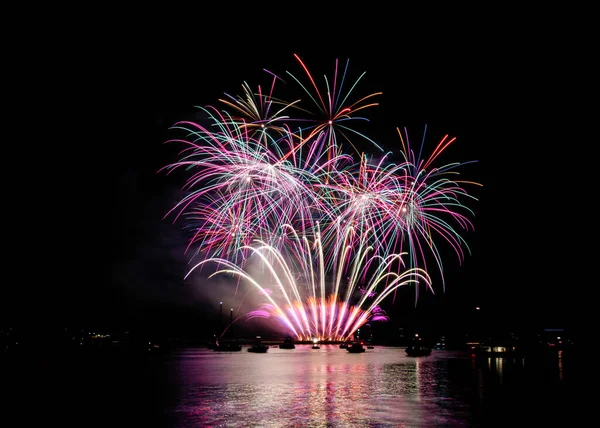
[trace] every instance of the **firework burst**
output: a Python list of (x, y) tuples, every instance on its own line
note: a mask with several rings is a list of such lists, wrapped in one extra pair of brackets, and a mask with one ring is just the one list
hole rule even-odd
[[(360, 152), (358, 160), (343, 151), (347, 144), (357, 153), (353, 138), (366, 138), (379, 150), (381, 146), (350, 126), (353, 121), (367, 119), (357, 116), (358, 112), (377, 105), (371, 100), (377, 93), (351, 100), (359, 80), (348, 85), (348, 62), (341, 73), (337, 60), (332, 79), (326, 79), (323, 92), (300, 57), (296, 55), (308, 84), (288, 72), (291, 80), (299, 85), (301, 96), (288, 103), (274, 95), (276, 83), (286, 83), (273, 73), (267, 92), (259, 86), (255, 92), (244, 82), (241, 97), (226, 95), (221, 101), (225, 108), (221, 110), (211, 106), (201, 108), (208, 118), (209, 126), (187, 121), (177, 122), (172, 128), (184, 136), (167, 141), (183, 145), (179, 160), (161, 169), (168, 173), (182, 168), (189, 174), (183, 189), (188, 193), (167, 214), (176, 220), (183, 216), (191, 235), (187, 251), (193, 251), (193, 258), (200, 257), (186, 277), (198, 268), (211, 264), (218, 267), (214, 275), (226, 273), (256, 288), (264, 300), (264, 305), (248, 313), (246, 318), (265, 317), (276, 318), (299, 339), (346, 340), (366, 321), (386, 318), (379, 304), (401, 286), (414, 285), (418, 296), (418, 283), (433, 291), (428, 260), (444, 278), (440, 242), (450, 246), (461, 263), (469, 249), (462, 234), (474, 228), (469, 218), (473, 213), (462, 201), (474, 199), (463, 187), (474, 182), (458, 180), (457, 168), (466, 163), (452, 163), (436, 167), (439, 157), (455, 139), (444, 136), (428, 158), (423, 156), (425, 132), (418, 153), (414, 151), (406, 131), (398, 132), (402, 148), (399, 161), (392, 161), (398, 154), (382, 152), (376, 157)], [(257, 263), (264, 274), (259, 278), (247, 269)], [(306, 103), (316, 108), (315, 119), (308, 118)]]
[[(285, 329), (293, 333), (298, 340), (343, 341), (349, 340), (360, 327), (370, 320), (385, 320), (386, 316), (380, 306), (381, 302), (400, 287), (422, 282), (430, 286), (431, 281), (426, 271), (418, 268), (402, 269), (400, 274), (392, 272), (391, 265), (402, 265), (402, 254), (391, 254), (385, 257), (372, 254), (372, 247), (367, 245), (367, 239), (356, 240), (352, 238), (353, 228), (345, 229), (345, 238), (335, 240), (336, 246), (326, 251), (335, 253), (336, 266), (330, 271), (325, 260), (325, 252), (318, 230), (313, 241), (305, 235), (301, 236), (287, 224), (279, 236), (286, 240), (285, 253), (271, 245), (258, 241), (255, 246), (246, 247), (252, 254), (252, 258), (258, 261), (262, 275), (252, 274), (227, 259), (213, 258), (205, 259), (193, 266), (188, 275), (198, 268), (208, 263), (216, 264), (220, 268), (211, 276), (223, 274), (233, 275), (253, 286), (259, 291), (266, 301), (260, 308), (248, 313), (247, 318), (261, 317), (278, 319)], [(361, 285), (360, 278), (363, 271), (369, 264), (375, 267), (366, 284)]]

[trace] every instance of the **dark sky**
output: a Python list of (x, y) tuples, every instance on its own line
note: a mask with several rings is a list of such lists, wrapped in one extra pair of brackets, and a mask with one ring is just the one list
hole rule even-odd
[(568, 107), (573, 76), (559, 59), (567, 54), (550, 33), (506, 37), (489, 30), (483, 23), (468, 30), (445, 31), (433, 22), (428, 28), (379, 32), (375, 29), (342, 32), (343, 37), (292, 37), (277, 43), (277, 36), (253, 46), (242, 34), (234, 41), (214, 41), (186, 35), (154, 36), (151, 42), (132, 41), (117, 50), (100, 85), (102, 112), (92, 119), (107, 137), (96, 150), (86, 151), (90, 156), (86, 197), (72, 187), (83, 200), (80, 211), (72, 214), (79, 232), (65, 255), (65, 265), (59, 281), (50, 286), (31, 284), (39, 299), (33, 304), (28, 289), (14, 290), (5, 301), (4, 319), (11, 323), (28, 322), (27, 309), (32, 308), (42, 318), (60, 323), (104, 326), (159, 325), (189, 325), (202, 321), (203, 313), (215, 311), (217, 298), (183, 283), (187, 259), (183, 252), (186, 238), (179, 225), (161, 218), (179, 197), (182, 180), (156, 173), (160, 167), (176, 159), (173, 149), (161, 144), (170, 136), (168, 127), (179, 119), (194, 117), (196, 105), (217, 105), (224, 92), (240, 95), (242, 81), (254, 85), (267, 83), (262, 70), (302, 72), (292, 54), (300, 55), (316, 77), (331, 76), (335, 59), (350, 60), (351, 74), (367, 73), (360, 84), (365, 93), (381, 91), (380, 106), (369, 112), (374, 138), (397, 142), (395, 127), (407, 127), (409, 134), (419, 135), (427, 124), (430, 145), (445, 132), (458, 138), (446, 154), (456, 161), (479, 160), (461, 172), (484, 186), (474, 192), (480, 201), (473, 203), (476, 231), (465, 236), (473, 252), (460, 267), (455, 260), (447, 260), (447, 293), (424, 303), (424, 314), (435, 323), (467, 322), (479, 305), (494, 325), (564, 326), (573, 324), (573, 316), (580, 294), (575, 274), (573, 243), (563, 224), (570, 213), (562, 153), (554, 149), (576, 124)]

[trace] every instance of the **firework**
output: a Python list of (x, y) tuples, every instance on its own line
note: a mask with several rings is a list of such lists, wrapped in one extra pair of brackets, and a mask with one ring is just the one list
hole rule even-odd
[[(398, 154), (380, 152), (377, 157), (357, 152), (353, 138), (365, 138), (379, 151), (381, 146), (349, 125), (354, 121), (368, 119), (357, 116), (357, 112), (378, 105), (370, 100), (378, 93), (352, 99), (363, 73), (353, 84), (348, 84), (348, 62), (342, 73), (336, 60), (333, 78), (326, 79), (323, 92), (302, 60), (296, 55), (308, 83), (288, 72), (290, 79), (299, 85), (301, 96), (288, 103), (274, 95), (276, 83), (286, 84), (285, 80), (269, 72), (272, 80), (266, 92), (260, 85), (255, 92), (244, 81), (242, 97), (225, 94), (221, 101), (225, 108), (202, 107), (209, 124), (205, 126), (189, 121), (178, 122), (172, 127), (184, 136), (167, 141), (184, 145), (178, 161), (163, 168), (167, 173), (182, 168), (189, 174), (183, 190), (188, 194), (166, 214), (177, 220), (183, 216), (191, 235), (187, 249), (200, 259), (189, 272), (210, 264), (219, 267), (213, 275), (227, 273), (256, 288), (264, 300), (264, 306), (248, 313), (247, 317), (274, 317), (299, 339), (346, 340), (366, 321), (386, 318), (378, 304), (401, 286), (415, 285), (417, 299), (420, 283), (433, 291), (428, 262), (433, 264), (443, 280), (443, 264), (439, 242), (452, 247), (460, 263), (469, 249), (461, 233), (474, 229), (469, 217), (474, 214), (462, 201), (475, 199), (462, 187), (473, 182), (458, 180), (457, 168), (466, 163), (452, 163), (439, 167), (434, 163), (455, 139), (444, 136), (428, 158), (423, 156), (426, 127), (418, 153), (413, 150), (406, 130), (398, 132), (402, 148), (399, 162), (392, 161)], [(257, 277), (247, 269), (257, 262), (266, 276)], [(354, 155), (344, 152), (347, 146), (354, 148)], [(317, 108), (314, 116), (306, 104)]]
[[(278, 236), (286, 241), (285, 252), (261, 241), (247, 248), (261, 267), (262, 275), (251, 274), (246, 270), (226, 259), (214, 258), (205, 259), (193, 266), (188, 275), (198, 268), (208, 263), (216, 264), (220, 268), (210, 276), (228, 274), (236, 276), (256, 288), (267, 301), (261, 307), (247, 314), (248, 319), (256, 317), (278, 319), (287, 331), (292, 332), (298, 340), (339, 341), (348, 341), (365, 322), (387, 319), (379, 304), (388, 296), (400, 287), (422, 282), (430, 286), (431, 281), (426, 271), (418, 268), (405, 269), (399, 274), (392, 272), (390, 266), (402, 264), (402, 254), (393, 254), (383, 257), (372, 254), (372, 247), (368, 245), (366, 239), (355, 240), (350, 236), (353, 232), (351, 228), (345, 229), (345, 238), (335, 240), (336, 246), (327, 250), (334, 252), (337, 263), (331, 271), (327, 267), (324, 248), (317, 230), (314, 242), (305, 235), (301, 236), (287, 224)], [(361, 286), (360, 278), (363, 271), (369, 265), (374, 266), (367, 282)]]
[(340, 152), (340, 138), (356, 149), (352, 137), (359, 137), (368, 141), (381, 150), (375, 141), (351, 127), (349, 122), (368, 121), (366, 117), (356, 116), (356, 112), (379, 105), (371, 100), (382, 92), (373, 93), (355, 100), (351, 97), (360, 80), (364, 77), (365, 73), (352, 83), (347, 92), (349, 61), (347, 61), (341, 76), (338, 59), (336, 60), (333, 77), (329, 79), (324, 75), (325, 87), (325, 93), (319, 89), (319, 86), (306, 65), (296, 53), (294, 56), (300, 64), (310, 84), (304, 83), (292, 73), (288, 73), (300, 86), (317, 111), (314, 116), (303, 129), (309, 134), (302, 142), (309, 141), (318, 136), (322, 138), (328, 149), (329, 160), (333, 158)]
[[(294, 148), (294, 135), (288, 132), (285, 139), (279, 139), (277, 146), (262, 144), (264, 133), (259, 140), (252, 137), (248, 127), (239, 126), (231, 117), (205, 108), (215, 128), (210, 130), (195, 123), (179, 122), (173, 127), (186, 132), (186, 139), (169, 140), (187, 144), (179, 161), (163, 168), (170, 172), (178, 168), (184, 168), (191, 173), (184, 187), (190, 193), (171, 209), (167, 215), (176, 214), (176, 219), (183, 214), (187, 217), (189, 227), (193, 232), (188, 248), (194, 247), (211, 255), (230, 256), (245, 255), (244, 248), (256, 238), (267, 240), (274, 228), (281, 223), (310, 221), (315, 210), (323, 211), (320, 200), (314, 192), (312, 183), (316, 182), (322, 154), (316, 148), (305, 157), (291, 156), (284, 160), (284, 155)], [(286, 143), (290, 148), (284, 152)]]

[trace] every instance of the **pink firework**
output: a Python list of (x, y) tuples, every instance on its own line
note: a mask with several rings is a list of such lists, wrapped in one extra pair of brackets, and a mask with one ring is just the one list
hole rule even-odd
[[(276, 83), (286, 83), (274, 73), (266, 91), (260, 85), (254, 92), (247, 83), (242, 84), (243, 96), (227, 95), (221, 99), (226, 111), (209, 106), (200, 110), (207, 115), (208, 126), (183, 120), (172, 127), (183, 135), (168, 142), (184, 145), (178, 161), (164, 167), (163, 171), (185, 170), (189, 174), (183, 189), (188, 193), (167, 214), (176, 220), (184, 216), (191, 234), (188, 249), (201, 258), (187, 274), (208, 263), (218, 267), (217, 273), (227, 273), (257, 288), (265, 302), (260, 308), (248, 313), (247, 317), (269, 317), (277, 319), (298, 339), (345, 340), (367, 321), (386, 319), (379, 304), (400, 287), (409, 284), (415, 286), (417, 299), (420, 284), (433, 291), (432, 282), (428, 273), (433, 265), (444, 283), (441, 243), (454, 251), (460, 263), (469, 249), (462, 233), (474, 229), (469, 217), (474, 213), (463, 202), (475, 199), (464, 190), (466, 185), (480, 184), (458, 179), (458, 162), (437, 166), (442, 154), (456, 139), (444, 136), (428, 157), (423, 157), (425, 134), (417, 153), (413, 150), (406, 131), (398, 132), (402, 147), (401, 153), (381, 152), (377, 157), (361, 153), (357, 162), (355, 138), (365, 139), (380, 151), (380, 146), (350, 125), (367, 119), (358, 114), (378, 104), (371, 101), (378, 93), (355, 97), (355, 91), (364, 74), (352, 84), (348, 79), (348, 62), (343, 69), (336, 60), (333, 76), (320, 85), (299, 56), (295, 56), (303, 71), (303, 79), (287, 73), (301, 87), (300, 96), (290, 103), (275, 96)], [(269, 277), (259, 279), (248, 270), (256, 262)], [(355, 154), (344, 153), (344, 147), (351, 147)]]
[[(402, 264), (402, 254), (391, 254), (385, 257), (374, 255), (364, 239), (354, 240), (349, 229), (346, 237), (335, 240), (338, 245), (328, 251), (336, 252), (337, 264), (330, 273), (325, 262), (325, 252), (317, 232), (313, 241), (305, 235), (300, 235), (290, 227), (282, 228), (281, 235), (286, 242), (284, 252), (266, 243), (259, 241), (247, 249), (251, 254), (251, 259), (261, 267), (259, 276), (226, 259), (216, 258), (205, 259), (193, 266), (188, 275), (205, 264), (214, 264), (220, 268), (210, 276), (223, 274), (234, 275), (244, 282), (256, 288), (266, 301), (261, 307), (249, 313), (248, 318), (256, 317), (277, 319), (288, 333), (296, 336), (297, 340), (348, 341), (360, 327), (369, 321), (386, 320), (379, 304), (399, 287), (423, 283), (429, 287), (431, 282), (427, 272), (419, 268), (405, 269), (400, 273), (391, 272), (393, 265)], [(374, 267), (366, 284), (360, 282), (361, 273), (367, 264)], [(252, 263), (247, 263), (246, 268), (252, 267)]]

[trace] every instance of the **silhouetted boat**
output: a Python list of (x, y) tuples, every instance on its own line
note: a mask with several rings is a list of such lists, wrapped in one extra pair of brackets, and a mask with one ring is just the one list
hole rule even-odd
[(295, 344), (293, 338), (288, 336), (284, 340), (279, 346), (280, 349), (295, 349)]
[(427, 356), (431, 354), (431, 349), (430, 347), (426, 347), (419, 345), (413, 345), (408, 347), (407, 347), (405, 351), (406, 352), (408, 356), (416, 357), (421, 356)]
[(367, 347), (367, 349), (374, 349), (374, 346), (372, 344), (368, 344)]
[(265, 344), (261, 343), (254, 343), (249, 349), (248, 347), (248, 352), (262, 353), (266, 353), (268, 350), (269, 346)]
[(351, 353), (361, 353), (366, 351), (366, 350), (361, 342), (355, 342), (347, 346), (347, 351)]
[(430, 346), (426, 346), (422, 340), (418, 333), (414, 335), (409, 346), (405, 350), (406, 354), (412, 357), (427, 356), (431, 354), (432, 349)]
[(312, 347), (312, 349), (320, 349), (320, 346), (316, 344), (315, 343)]
[(342, 349), (347, 349), (348, 347), (348, 343), (346, 342), (342, 342), (341, 344), (340, 342), (339, 348)]

